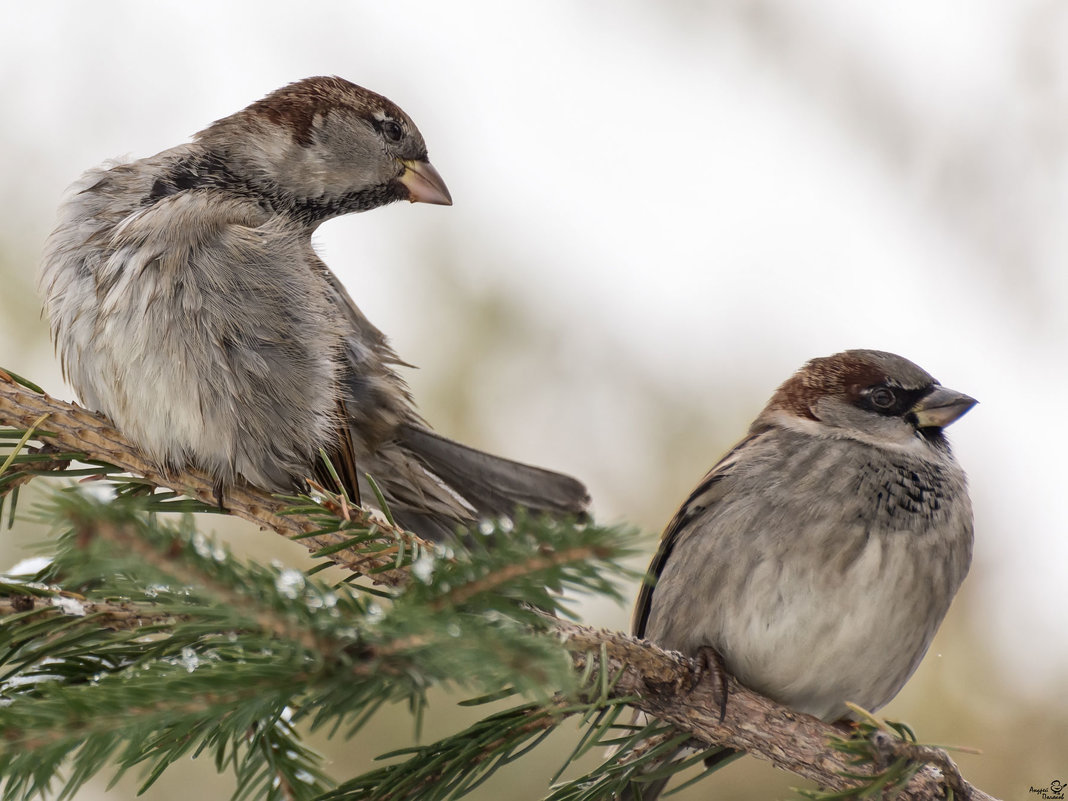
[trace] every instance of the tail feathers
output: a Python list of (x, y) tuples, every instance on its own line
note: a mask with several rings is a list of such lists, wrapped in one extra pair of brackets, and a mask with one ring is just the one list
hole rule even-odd
[[(428, 540), (437, 541), (454, 538), (459, 528), (468, 526), (477, 518), (477, 511), (439, 477), (431, 473), (419, 458), (405, 448), (392, 445), (379, 451), (365, 461), (367, 471), (374, 479), (396, 523), (406, 530), (411, 531)], [(374, 504), (375, 491), (362, 475), (359, 480), (360, 497)]]
[(488, 454), (460, 444), (418, 426), (405, 425), (400, 428), (400, 445), (418, 458), (427, 470), (446, 484), (474, 508), (476, 517), (497, 517), (514, 513), (516, 507), (521, 506), (533, 511), (552, 515), (584, 518), (590, 499), (585, 486), (577, 480), (568, 476)]
[(390, 508), (397, 524), (406, 531), (414, 532), (422, 538), (432, 542), (455, 541), (457, 536), (457, 529), (462, 526), (463, 521), (457, 518), (432, 514), (409, 508)]

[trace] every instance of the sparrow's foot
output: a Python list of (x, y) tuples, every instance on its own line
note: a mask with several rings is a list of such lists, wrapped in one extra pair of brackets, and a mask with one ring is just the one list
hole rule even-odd
[(691, 690), (709, 675), (715, 683), (715, 695), (719, 708), (719, 722), (721, 723), (725, 720), (728, 692), (727, 677), (728, 673), (721, 656), (712, 646), (702, 646), (698, 651), (695, 659), (696, 667), (693, 683)]
[(225, 512), (226, 510), (224, 503), (224, 497), (225, 485), (223, 481), (217, 480), (213, 486), (213, 494), (220, 512)]
[(842, 718), (831, 723), (832, 726), (840, 731), (844, 736), (849, 737), (856, 735), (859, 730), (859, 724), (857, 721), (846, 718)]

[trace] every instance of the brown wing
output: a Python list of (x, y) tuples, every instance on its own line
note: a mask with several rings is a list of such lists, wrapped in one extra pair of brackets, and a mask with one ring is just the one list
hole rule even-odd
[(633, 634), (638, 637), (644, 637), (650, 613), (655, 585), (669, 559), (680, 536), (695, 518), (703, 516), (723, 498), (727, 489), (722, 483), (736, 462), (736, 455), (756, 436), (748, 436), (736, 445), (707, 473), (673, 517), (663, 533), (660, 545), (647, 570), (636, 601), (632, 625)]

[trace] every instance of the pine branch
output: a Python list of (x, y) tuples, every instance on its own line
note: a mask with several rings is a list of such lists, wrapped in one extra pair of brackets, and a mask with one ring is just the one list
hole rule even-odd
[(406, 749), (383, 755), (382, 759), (415, 755), (411, 759), (367, 773), (337, 788), (318, 801), (384, 801), (388, 799), (418, 799), (422, 801), (440, 801), (463, 796), (476, 788), (498, 769), (519, 758), (537, 744), (573, 711), (574, 703), (557, 696), (547, 705), (525, 705), (492, 715), (449, 738), (425, 747)]
[[(911, 801), (930, 801), (947, 798), (996, 801), (967, 783), (944, 751), (893, 735), (904, 727), (865, 724), (851, 737), (833, 726), (781, 706), (729, 680), (728, 713), (721, 722), (714, 681), (700, 681), (697, 665), (683, 656), (621, 634), (553, 620), (554, 633), (572, 654), (574, 668), (582, 675), (584, 689), (576, 696), (557, 695), (548, 704), (522, 706), (493, 715), (440, 742), (383, 756), (401, 760), (345, 783), (327, 797), (331, 801), (376, 801), (380, 799), (450, 799), (462, 796), (494, 771), (535, 747), (568, 716), (585, 716), (588, 732), (567, 762), (595, 748), (618, 747), (617, 752), (588, 775), (559, 785), (549, 797), (555, 801), (607, 801), (616, 797), (630, 782), (676, 773), (680, 766), (663, 764), (683, 744), (700, 752), (681, 763), (684, 768), (728, 747), (767, 760), (779, 768), (814, 781), (830, 792), (805, 792), (806, 797), (823, 800), (882, 796)], [(618, 722), (629, 707), (646, 712), (658, 718), (642, 727)]]
[[(715, 681), (698, 681), (700, 673), (694, 662), (677, 653), (665, 651), (651, 643), (614, 632), (599, 630), (564, 621), (555, 621), (554, 629), (572, 655), (576, 668), (614, 676), (609, 698), (629, 698), (631, 705), (689, 734), (698, 744), (726, 746), (768, 761), (781, 769), (817, 782), (822, 787), (840, 791), (855, 790), (879, 772), (879, 764), (856, 764), (849, 753), (828, 746), (844, 737), (842, 731), (813, 717), (790, 710), (750, 690), (728, 676), (728, 705), (724, 721), (719, 720), (719, 701)], [(944, 798), (947, 779), (957, 797), (976, 801), (993, 801), (992, 797), (965, 782), (945, 751), (923, 746), (890, 745), (883, 735), (876, 737), (874, 760), (903, 757), (924, 765), (896, 797), (906, 801), (925, 801)]]
[(100, 601), (91, 601), (76, 595), (52, 589), (28, 594), (24, 588), (13, 585), (0, 584), (0, 618), (5, 626), (14, 626), (38, 620), (60, 618), (64, 616), (83, 617), (93, 625), (112, 630), (134, 630), (156, 626), (167, 626), (175, 621), (175, 615), (169, 612), (159, 611), (151, 604), (140, 604), (122, 600)]
[[(213, 480), (201, 471), (190, 469), (169, 475), (140, 457), (137, 448), (100, 416), (51, 397), (27, 382), (20, 383), (9, 373), (0, 368), (0, 423), (19, 431), (32, 431), (32, 439), (44, 443), (49, 450), (37, 454), (29, 453), (13, 459), (14, 470), (0, 477), (0, 498), (37, 474), (76, 475), (98, 475), (129, 473), (141, 477), (149, 487), (164, 487), (201, 503), (197, 511), (218, 510)], [(370, 574), (376, 582), (396, 586), (407, 580), (407, 572), (396, 569), (431, 545), (363, 509), (344, 508), (340, 503), (328, 504), (325, 509), (310, 505), (293, 514), (295, 500), (280, 498), (244, 484), (228, 490), (223, 503), (229, 513), (303, 544), (311, 551), (357, 574)], [(97, 470), (72, 472), (65, 469), (74, 460), (98, 466)], [(337, 511), (346, 510), (348, 518), (338, 521)], [(373, 540), (379, 546), (373, 549), (368, 547)]]
[[(66, 783), (67, 794), (111, 761), (121, 770), (147, 763), (149, 783), (177, 758), (191, 751), (210, 750), (220, 764), (234, 764), (242, 789), (248, 781), (271, 782), (270, 798), (311, 798), (325, 789), (321, 780), (296, 786), (299, 776), (318, 776), (315, 756), (302, 752), (281, 716), (290, 709), (293, 722), (354, 732), (384, 703), (407, 702), (415, 711), (425, 706), (427, 688), (439, 684), (498, 694), (505, 685), (540, 700), (550, 697), (553, 688), (576, 689), (570, 662), (556, 640), (538, 633), (541, 618), (523, 605), (531, 585), (602, 591), (608, 561), (592, 558), (570, 566), (534, 554), (569, 553), (573, 559), (608, 550), (603, 543), (617, 535), (593, 526), (573, 530), (518, 516), (509, 545), (480, 554), (479, 550), (411, 568), (416, 579), (385, 608), (362, 588), (345, 585), (332, 587), (291, 569), (242, 563), (187, 524), (167, 527), (142, 512), (147, 499), (130, 496), (104, 502), (79, 491), (57, 494), (49, 517), (66, 523), (55, 558), (30, 582), (0, 584), (7, 612), (0, 630), (0, 705), (0, 774), (6, 778), (5, 797), (21, 798), (43, 790), (73, 750), (73, 773)], [(492, 573), (513, 562), (527, 567), (498, 580)], [(278, 750), (299, 755), (278, 768)]]
[[(894, 737), (883, 724), (869, 725), (851, 738), (833, 726), (778, 705), (730, 680), (728, 714), (721, 723), (713, 683), (698, 681), (697, 667), (683, 656), (621, 634), (555, 621), (555, 631), (573, 656), (575, 668), (583, 673), (586, 690), (575, 697), (556, 696), (550, 704), (518, 707), (490, 717), (438, 743), (383, 756), (407, 758), (346, 783), (328, 796), (331, 801), (374, 801), (378, 799), (456, 799), (494, 771), (534, 747), (567, 716), (584, 715), (590, 730), (569, 761), (595, 747), (624, 746), (591, 774), (559, 786), (551, 796), (554, 801), (612, 799), (630, 782), (678, 772), (677, 764), (646, 773), (648, 766), (660, 766), (681, 745), (707, 749), (681, 764), (694, 764), (728, 746), (774, 763), (779, 768), (813, 780), (832, 792), (805, 792), (808, 798), (829, 800), (881, 795), (883, 789), (902, 801), (927, 801), (948, 798), (994, 801), (992, 797), (965, 782), (944, 751)], [(626, 707), (643, 710), (672, 725), (668, 728), (655, 720), (643, 727), (620, 724), (617, 719)], [(612, 732), (626, 732), (612, 740)]]
[[(292, 798), (311, 797), (289, 787), (299, 773), (316, 770), (311, 755), (298, 767), (273, 764), (268, 738), (301, 752), (281, 718), (288, 708), (315, 727), (348, 724), (353, 732), (386, 700), (407, 700), (417, 716), (433, 683), (479, 688), (493, 699), (523, 691), (536, 702), (491, 717), (442, 742), (388, 756), (401, 761), (346, 783), (331, 798), (455, 798), (534, 746), (569, 716), (582, 716), (589, 727), (574, 756), (614, 743), (620, 751), (584, 778), (557, 786), (553, 799), (605, 799), (635, 777), (675, 772), (663, 759), (679, 745), (739, 749), (834, 791), (855, 792), (903, 785), (898, 797), (911, 800), (953, 797), (993, 801), (965, 782), (945, 752), (894, 737), (875, 724), (862, 740), (844, 740), (836, 728), (782, 707), (729, 680), (727, 714), (721, 722), (715, 688), (702, 681), (690, 660), (618, 633), (595, 630), (541, 614), (534, 607), (560, 611), (560, 589), (619, 597), (609, 577), (621, 574), (621, 532), (522, 519), (491, 532), (492, 549), (475, 535), (463, 554), (430, 545), (335, 498), (279, 499), (243, 486), (226, 495), (228, 511), (307, 545), (322, 557), (394, 587), (384, 610), (356, 587), (330, 588), (294, 571), (236, 563), (193, 531), (162, 531), (142, 513), (163, 510), (217, 511), (211, 479), (195, 472), (163, 476), (105, 421), (0, 371), (0, 427), (0, 471), (0, 499), (37, 474), (110, 477), (119, 492), (114, 502), (88, 511), (80, 494), (67, 495), (57, 511), (71, 526), (64, 550), (39, 581), (61, 581), (61, 586), (0, 585), (0, 664), (21, 681), (2, 688), (14, 702), (0, 708), (0, 737), (19, 746), (0, 759), (11, 797), (24, 797), (48, 785), (66, 751), (79, 747), (68, 792), (111, 758), (124, 770), (138, 762), (152, 765), (148, 781), (198, 742), (259, 787), (290, 788)], [(621, 724), (631, 706), (657, 718), (645, 727)], [(314, 612), (328, 599), (341, 618)], [(147, 487), (169, 487), (173, 492), (136, 497)], [(36, 453), (26, 448), (27, 440), (44, 444)], [(99, 546), (111, 555), (86, 557)], [(72, 719), (79, 708), (97, 713)]]

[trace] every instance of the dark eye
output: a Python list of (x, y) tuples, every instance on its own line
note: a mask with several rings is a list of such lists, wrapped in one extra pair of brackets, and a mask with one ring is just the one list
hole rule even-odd
[(896, 394), (892, 389), (885, 387), (875, 387), (868, 396), (873, 407), (880, 410), (886, 410), (891, 408), (896, 404), (897, 400)]
[(395, 121), (390, 119), (386, 119), (382, 123), (381, 129), (385, 137), (392, 142), (399, 142), (403, 136), (403, 130), (400, 124)]

